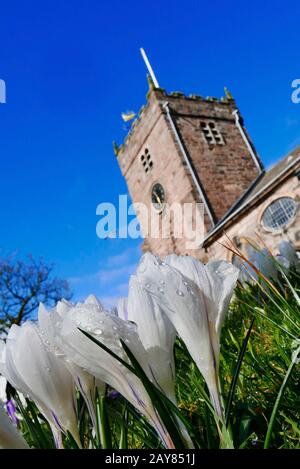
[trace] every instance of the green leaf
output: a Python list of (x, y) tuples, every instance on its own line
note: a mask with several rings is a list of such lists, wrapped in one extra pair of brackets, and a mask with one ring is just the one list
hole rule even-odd
[(97, 426), (100, 439), (101, 449), (113, 449), (112, 443), (112, 439), (110, 426), (109, 417), (107, 409), (106, 396), (100, 395), (97, 392), (96, 400), (97, 422)]
[(119, 443), (119, 449), (128, 449), (128, 416), (127, 405), (125, 405), (120, 424), (121, 426), (120, 438)]
[(121, 340), (122, 345), (135, 370), (137, 375), (141, 380), (145, 388), (148, 393), (153, 405), (156, 409), (176, 448), (181, 449), (185, 447), (182, 437), (178, 428), (178, 424), (176, 420), (170, 411), (165, 405), (165, 401), (161, 399), (161, 393), (153, 384), (148, 378), (144, 371), (140, 365), (127, 345)]
[(131, 363), (131, 366), (90, 334), (79, 328), (80, 331), (124, 366), (137, 376), (143, 384), (151, 400), (153, 405), (157, 411), (159, 416), (171, 438), (173, 443), (176, 448), (184, 448), (185, 446), (180, 432), (178, 428), (178, 424), (172, 413), (163, 400), (161, 399), (160, 392), (152, 383), (148, 378), (144, 371), (126, 344), (121, 339), (121, 343)]
[(298, 355), (300, 354), (300, 346), (294, 354), (291, 362), (283, 381), (275, 402), (269, 423), (264, 443), (264, 449), (268, 449), (270, 445), (273, 429), (276, 419), (279, 408), (283, 395), (284, 391), (286, 387), (293, 370), (297, 362)]
[(240, 371), (246, 350), (247, 346), (253, 326), (255, 318), (254, 316), (253, 318), (242, 345), (238, 358), (237, 363), (232, 381), (231, 382), (230, 388), (226, 405), (225, 416), (225, 426), (228, 427), (231, 409), (234, 395), (237, 384)]

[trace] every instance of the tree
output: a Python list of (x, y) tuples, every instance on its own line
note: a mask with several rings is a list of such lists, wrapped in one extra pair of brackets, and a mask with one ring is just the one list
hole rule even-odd
[(17, 260), (13, 257), (5, 259), (0, 259), (0, 335), (7, 332), (9, 328), (13, 323), (19, 325), (25, 320), (33, 318), (40, 302), (44, 303), (49, 306), (53, 306), (57, 301), (63, 298), (70, 299), (71, 295), (68, 282), (52, 276), (53, 269), (53, 265), (48, 265), (42, 260), (35, 261), (32, 256), (28, 256), (27, 261)]

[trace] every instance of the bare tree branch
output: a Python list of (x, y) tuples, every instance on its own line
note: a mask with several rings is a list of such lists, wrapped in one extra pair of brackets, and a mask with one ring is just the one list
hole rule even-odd
[(35, 313), (40, 302), (52, 307), (60, 298), (71, 299), (71, 292), (67, 281), (52, 277), (53, 266), (47, 264), (42, 260), (35, 261), (32, 256), (28, 256), (27, 261), (17, 260), (13, 257), (5, 259), (0, 259), (0, 334), (6, 333), (12, 324), (20, 325), (25, 319), (31, 318), (35, 319)]

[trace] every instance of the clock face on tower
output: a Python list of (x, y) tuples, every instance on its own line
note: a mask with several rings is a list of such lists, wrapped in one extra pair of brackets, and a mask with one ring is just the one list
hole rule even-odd
[(156, 211), (160, 212), (163, 210), (165, 203), (165, 199), (166, 199), (165, 195), (165, 191), (163, 187), (160, 183), (155, 183), (152, 188), (151, 195), (151, 201)]

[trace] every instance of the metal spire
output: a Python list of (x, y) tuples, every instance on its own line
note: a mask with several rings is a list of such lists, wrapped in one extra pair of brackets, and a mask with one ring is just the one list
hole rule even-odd
[(140, 51), (147, 68), (153, 82), (155, 88), (159, 88), (159, 85), (153, 70), (145, 52), (143, 48), (140, 48)]

